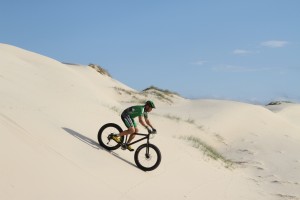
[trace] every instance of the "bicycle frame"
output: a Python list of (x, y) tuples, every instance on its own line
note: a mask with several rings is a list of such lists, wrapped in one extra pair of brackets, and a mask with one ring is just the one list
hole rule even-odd
[[(126, 145), (132, 145), (137, 143), (143, 140), (147, 139), (147, 144), (149, 144), (150, 137), (151, 136), (149, 135), (153, 133), (148, 134), (136, 133), (134, 134), (136, 135), (143, 136), (145, 136), (128, 144)], [(128, 136), (127, 134), (125, 140), (127, 144), (127, 142)]]
[(147, 145), (146, 152), (146, 156), (149, 156), (149, 145), (150, 135), (154, 133), (143, 134), (141, 133), (135, 133), (135, 135), (143, 136), (145, 136), (128, 144), (127, 143), (128, 136), (127, 134), (125, 140), (127, 145), (130, 145), (135, 144), (143, 140), (147, 139)]

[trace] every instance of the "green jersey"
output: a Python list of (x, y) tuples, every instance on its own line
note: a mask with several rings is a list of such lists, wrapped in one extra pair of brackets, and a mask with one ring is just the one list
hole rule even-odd
[(136, 127), (137, 125), (134, 119), (135, 117), (144, 116), (145, 119), (149, 118), (148, 117), (148, 113), (144, 111), (144, 105), (136, 105), (138, 106), (133, 106), (126, 109), (125, 109), (121, 115), (121, 117), (124, 123), (128, 128), (131, 127)]
[(134, 106), (127, 108), (128, 109), (124, 110), (124, 113), (128, 114), (132, 119), (139, 116), (145, 116), (143, 117), (148, 118), (148, 113), (144, 111), (144, 105), (136, 105), (138, 106)]

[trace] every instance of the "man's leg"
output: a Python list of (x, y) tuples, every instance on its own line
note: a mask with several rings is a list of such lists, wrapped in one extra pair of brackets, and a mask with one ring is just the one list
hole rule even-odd
[(135, 128), (133, 127), (129, 127), (128, 130), (122, 131), (124, 132), (119, 133), (119, 136), (124, 136), (129, 134), (133, 135), (131, 134), (135, 132)]
[(134, 127), (130, 127), (126, 130), (121, 132), (120, 133), (113, 136), (112, 139), (118, 143), (120, 142), (120, 137), (123, 136), (134, 133), (135, 131)]
[(134, 138), (136, 133), (138, 133), (138, 129), (136, 127), (135, 130), (133, 133), (131, 133), (127, 142), (129, 144)]

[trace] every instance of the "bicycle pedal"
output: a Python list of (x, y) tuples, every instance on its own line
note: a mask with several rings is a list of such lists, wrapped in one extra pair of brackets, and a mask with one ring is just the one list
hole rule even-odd
[(126, 144), (122, 144), (121, 147), (122, 150), (126, 150), (127, 149), (127, 145)]

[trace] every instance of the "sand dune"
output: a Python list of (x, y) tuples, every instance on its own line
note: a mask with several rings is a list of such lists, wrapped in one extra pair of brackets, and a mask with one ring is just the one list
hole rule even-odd
[[(174, 95), (164, 94), (157, 91), (139, 92), (107, 76), (100, 75), (93, 69), (86, 66), (67, 65), (47, 57), (5, 44), (0, 44), (0, 190), (0, 199), (131, 199), (229, 199), (300, 199), (300, 158), (298, 154), (300, 147), (300, 105), (295, 103), (270, 106), (261, 106), (238, 102), (206, 99), (200, 100), (190, 100)], [(151, 141), (160, 148), (162, 155), (161, 165), (154, 171), (144, 172), (137, 168), (131, 152), (119, 150), (110, 153), (98, 145), (97, 134), (100, 127), (105, 123), (114, 122), (124, 127), (119, 116), (121, 111), (129, 105), (138, 104), (149, 98), (156, 102), (157, 108), (149, 115), (159, 134)], [(201, 142), (212, 148), (228, 161), (216, 160), (205, 153), (206, 149), (202, 146), (192, 147)]]

